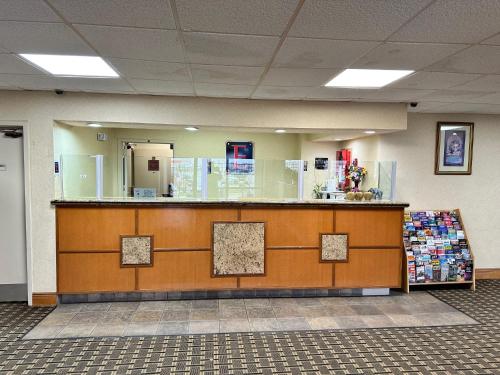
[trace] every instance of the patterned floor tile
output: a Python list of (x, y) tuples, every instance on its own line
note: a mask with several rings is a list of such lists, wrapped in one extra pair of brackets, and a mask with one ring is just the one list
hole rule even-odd
[[(41, 330), (51, 330), (54, 338), (65, 327), (37, 325), (54, 309), (48, 308), (30, 308), (20, 303), (0, 303), (0, 374), (12, 375), (45, 374), (129, 374), (155, 373), (176, 374), (410, 374), (500, 374), (500, 280), (478, 281), (476, 292), (462, 289), (420, 292), (414, 300), (408, 296), (398, 297), (398, 304), (434, 303), (436, 298), (466, 314), (476, 324), (426, 326), (346, 329), (302, 330), (297, 322), (297, 328), (284, 332), (280, 319), (254, 319), (254, 326), (263, 329), (252, 332), (189, 334), (187, 322), (175, 322), (149, 323), (150, 327), (140, 327), (144, 335), (154, 330), (158, 336), (60, 338), (40, 339), (35, 334)], [(409, 316), (424, 321), (432, 317), (432, 313), (399, 314), (400, 311), (385, 310), (380, 302), (375, 304), (382, 312), (396, 316)], [(433, 320), (454, 321), (464, 315), (451, 312)], [(367, 327), (372, 319), (378, 319), (381, 315), (360, 315)], [(340, 306), (329, 299), (321, 300), (322, 305)], [(77, 313), (80, 307), (73, 307), (64, 311)], [(183, 304), (180, 310), (190, 310)], [(265, 320), (273, 322), (264, 326)], [(96, 324), (94, 331), (103, 324)], [(212, 326), (218, 326), (219, 322), (215, 321)]]

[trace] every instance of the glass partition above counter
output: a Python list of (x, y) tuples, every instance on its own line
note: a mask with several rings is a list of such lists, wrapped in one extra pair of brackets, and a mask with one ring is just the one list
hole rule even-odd
[(357, 161), (357, 166), (362, 169), (354, 169), (344, 162), (318, 158), (314, 160), (284, 160), (162, 157), (149, 159), (144, 157), (136, 157), (132, 163), (128, 160), (99, 155), (78, 155), (64, 154), (59, 157), (59, 169), (56, 173), (56, 199), (63, 199), (133, 197), (144, 199), (150, 197), (172, 197), (178, 199), (234, 200), (273, 199), (308, 200), (313, 199), (345, 199), (346, 191), (356, 190), (354, 181), (357, 176), (354, 172), (364, 170), (364, 175), (360, 176), (359, 191), (366, 191), (370, 189), (375, 193), (381, 192), (382, 196), (374, 194), (374, 199), (395, 200), (396, 161)]

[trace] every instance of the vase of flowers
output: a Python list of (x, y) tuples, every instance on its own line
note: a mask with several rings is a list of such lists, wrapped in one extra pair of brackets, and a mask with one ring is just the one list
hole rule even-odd
[(365, 176), (366, 176), (367, 172), (366, 168), (358, 165), (358, 160), (359, 159), (355, 158), (352, 163), (349, 167), (347, 176), (354, 184), (354, 188), (351, 190), (354, 192), (358, 192), (359, 190), (359, 185)]

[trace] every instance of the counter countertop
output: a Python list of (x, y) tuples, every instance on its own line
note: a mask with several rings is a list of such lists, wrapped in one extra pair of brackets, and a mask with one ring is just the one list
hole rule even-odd
[(89, 198), (81, 198), (79, 199), (72, 199), (54, 200), (50, 203), (55, 206), (175, 206), (179, 207), (200, 206), (223, 206), (227, 207), (260, 206), (317, 206), (328, 207), (332, 206), (353, 207), (409, 207), (408, 203), (404, 202), (385, 200), (357, 201), (339, 200), (315, 199), (307, 200), (287, 199), (241, 199), (237, 200), (195, 199), (159, 198), (105, 198), (101, 199)]

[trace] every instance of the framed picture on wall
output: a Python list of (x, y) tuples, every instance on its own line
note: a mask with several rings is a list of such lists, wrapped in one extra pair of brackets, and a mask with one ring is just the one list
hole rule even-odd
[(440, 175), (452, 175), (471, 174), (473, 147), (473, 134), (474, 124), (463, 122), (437, 122), (436, 144), (435, 159), (435, 174)]

